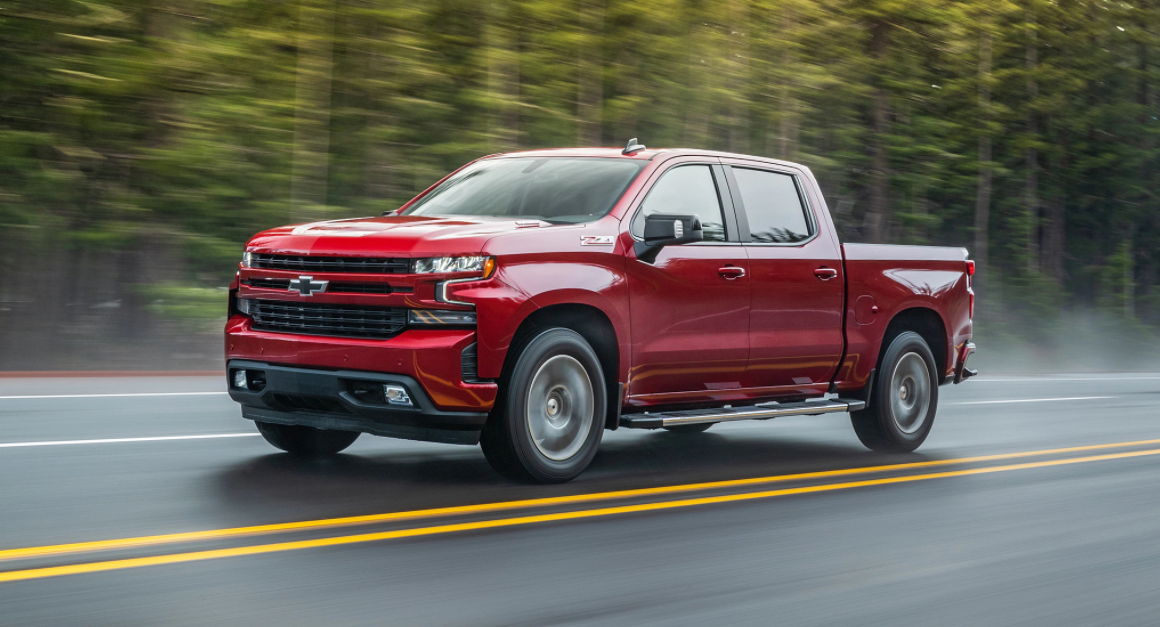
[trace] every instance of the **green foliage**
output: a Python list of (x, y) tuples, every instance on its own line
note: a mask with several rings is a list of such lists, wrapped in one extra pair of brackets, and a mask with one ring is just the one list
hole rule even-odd
[(169, 326), (184, 333), (203, 334), (220, 333), (226, 316), (226, 306), (227, 292), (226, 288), (209, 288), (167, 283), (135, 285), (137, 293), (146, 301), (145, 310), (169, 322)]
[[(0, 220), (11, 245), (0, 251), (0, 266), (23, 271), (14, 251), (141, 254), (161, 240), (177, 261), (145, 278), (152, 309), (165, 315), (197, 318), (229, 280), (244, 241), (259, 230), (290, 222), (378, 213), (400, 204), (462, 162), (499, 150), (596, 143), (618, 145), (635, 135), (651, 146), (685, 145), (785, 158), (813, 167), (846, 238), (973, 247), (982, 172), (990, 172), (986, 255), (979, 278), (984, 327), (1043, 329), (1042, 320), (1069, 306), (1098, 306), (1108, 314), (1160, 326), (1160, 232), (1157, 97), (1160, 4), (1073, 0), (655, 0), (433, 0), (429, 2), (323, 0), (10, 0), (0, 3)], [(875, 196), (887, 198), (882, 231), (871, 230)], [(983, 140), (992, 148), (989, 161), (980, 157)], [(78, 269), (59, 266), (61, 282)]]
[(221, 288), (205, 288), (168, 284), (139, 285), (140, 292), (149, 299), (149, 310), (170, 317), (183, 320), (217, 320), (224, 319), (226, 313), (222, 306), (226, 296)]

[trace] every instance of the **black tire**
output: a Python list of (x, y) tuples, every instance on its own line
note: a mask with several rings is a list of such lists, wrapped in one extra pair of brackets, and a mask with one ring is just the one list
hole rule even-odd
[(356, 432), (318, 429), (306, 426), (261, 422), (256, 422), (257, 427), (262, 436), (272, 445), (293, 455), (307, 457), (316, 457), (333, 455), (347, 448), (359, 437), (360, 433)]
[(663, 427), (665, 430), (675, 434), (694, 434), (706, 431), (717, 423), (694, 423), (696, 424), (676, 425), (668, 427)]
[(852, 424), (860, 441), (871, 450), (887, 452), (909, 452), (915, 450), (925, 441), (933, 424), (938, 402), (938, 381), (937, 370), (932, 352), (923, 338), (916, 333), (905, 331), (894, 337), (880, 359), (868, 408), (851, 414)]
[[(603, 373), (597, 355), (582, 336), (569, 329), (553, 328), (539, 332), (524, 344), (510, 372), (502, 378), (499, 398), (481, 437), (481, 446), (490, 465), (505, 477), (542, 483), (561, 483), (575, 478), (589, 465), (597, 450), (604, 430), (607, 402)], [(533, 432), (543, 436), (536, 439)]]

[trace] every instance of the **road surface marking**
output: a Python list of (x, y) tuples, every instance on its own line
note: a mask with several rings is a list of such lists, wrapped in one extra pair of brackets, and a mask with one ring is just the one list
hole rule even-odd
[(940, 406), (953, 406), (974, 405), (997, 404), (1023, 403), (1040, 402), (1065, 401), (1093, 400), (1117, 398), (1113, 396), (1085, 396), (1083, 397), (1070, 397), (1048, 398), (1026, 399), (1000, 400), (976, 401), (945, 403), (940, 404)]
[(261, 435), (257, 433), (226, 433), (222, 434), (188, 435), (126, 438), (77, 440), (47, 441), (35, 441), (0, 443), (0, 448), (13, 448), (70, 445), (117, 443), (189, 440), (249, 437)]
[(934, 473), (829, 484), (623, 506), (424, 527), (399, 530), (183, 553), (11, 571), (0, 573), (0, 583), (60, 576), (244, 556), (407, 538), (573, 520), (755, 500), (783, 496), (834, 491), (848, 489), (956, 477), (1157, 455), (1160, 449), (1148, 450)]
[(948, 465), (1002, 460), (1024, 457), (1041, 456), (1160, 444), (1160, 439), (1145, 440), (961, 458), (823, 471), (627, 490), (428, 509), (337, 518), (176, 533), (149, 536), (0, 550), (0, 561), (105, 550), (121, 549), (257, 535), (312, 530), (410, 520), (583, 503), (629, 498), (665, 495), (692, 491), (741, 487), (773, 483), (935, 467)]
[(42, 395), (0, 396), (0, 400), (22, 400), (45, 399), (68, 399), (91, 398), (116, 398), (139, 397), (159, 397), (182, 396), (227, 395), (229, 392), (219, 391), (211, 392), (174, 392), (152, 393), (121, 393), (97, 394)]

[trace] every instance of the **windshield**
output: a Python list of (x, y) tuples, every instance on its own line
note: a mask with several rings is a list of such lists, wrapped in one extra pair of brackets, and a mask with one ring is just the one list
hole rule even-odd
[(409, 215), (448, 216), (486, 216), (537, 219), (558, 223), (580, 223), (594, 220), (606, 215), (643, 167), (644, 161), (613, 158), (571, 158), (561, 157), (539, 158), (528, 157), (485, 160), (469, 166), (444, 182), (402, 213)]

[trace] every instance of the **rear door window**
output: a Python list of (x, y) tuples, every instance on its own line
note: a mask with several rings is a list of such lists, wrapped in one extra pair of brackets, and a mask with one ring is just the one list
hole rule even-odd
[(806, 211), (793, 176), (770, 171), (733, 167), (733, 172), (749, 227), (751, 242), (766, 243), (796, 243), (808, 239), (813, 233)]
[(648, 194), (632, 222), (632, 233), (638, 237), (643, 237), (645, 217), (652, 214), (695, 214), (701, 222), (705, 241), (727, 241), (722, 209), (714, 177), (708, 165), (688, 165), (675, 167), (664, 173)]

